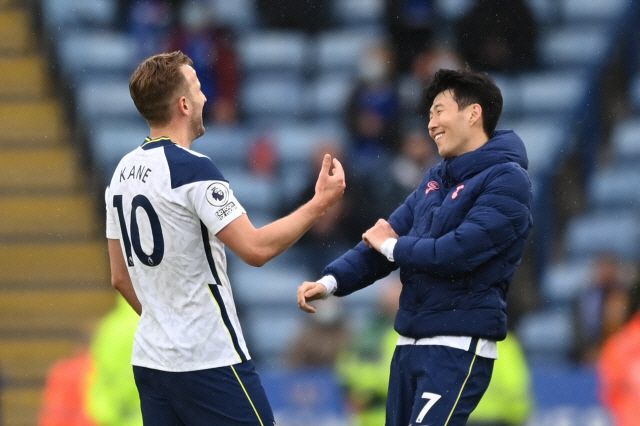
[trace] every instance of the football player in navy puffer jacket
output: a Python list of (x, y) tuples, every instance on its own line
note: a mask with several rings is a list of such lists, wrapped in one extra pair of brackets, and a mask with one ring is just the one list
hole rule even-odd
[(425, 103), (429, 108), (429, 131), (443, 160), (428, 171), (420, 185), (387, 220), (381, 219), (363, 234), (363, 241), (325, 268), (322, 278), (316, 282), (305, 282), (298, 288), (298, 305), (306, 312), (315, 312), (315, 307), (308, 302), (332, 295), (344, 296), (370, 285), (399, 267), (403, 288), (394, 327), (400, 335), (391, 366), (386, 419), (386, 426), (428, 425), (433, 426), (451, 426), (464, 425), (489, 384), (494, 361), (497, 357), (496, 342), (505, 338), (507, 330), (506, 297), (509, 284), (522, 258), (526, 238), (532, 225), (530, 210), (532, 197), (525, 146), (519, 136), (511, 130), (495, 130), (502, 110), (502, 94), (489, 75), (468, 71), (439, 70), (425, 92)]

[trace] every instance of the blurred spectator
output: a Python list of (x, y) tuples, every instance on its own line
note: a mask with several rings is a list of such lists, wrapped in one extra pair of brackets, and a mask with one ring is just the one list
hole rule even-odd
[(139, 396), (135, 382), (131, 363), (134, 335), (136, 331), (139, 317), (123, 297), (118, 296), (116, 306), (102, 319), (97, 328), (91, 346), (91, 355), (94, 361), (94, 377), (88, 391), (88, 400), (89, 412), (99, 426), (142, 426), (142, 419)]
[(374, 223), (377, 218), (367, 202), (368, 197), (365, 185), (359, 177), (350, 172), (351, 168), (341, 149), (339, 142), (331, 140), (321, 142), (313, 155), (313, 165), (309, 168), (310, 174), (305, 178), (306, 182), (303, 189), (297, 198), (284, 203), (282, 214), (290, 213), (315, 194), (315, 185), (317, 178), (317, 171), (322, 161), (324, 154), (328, 153), (341, 161), (345, 170), (348, 188), (343, 197), (334, 204), (327, 213), (317, 220), (308, 232), (295, 244), (294, 249), (300, 253), (299, 262), (313, 275), (318, 276), (326, 265), (359, 242), (362, 237), (361, 229)]
[(287, 367), (296, 369), (309, 368), (333, 368), (339, 353), (343, 350), (351, 337), (351, 332), (342, 310), (341, 301), (335, 298), (317, 302), (323, 306), (314, 315), (307, 315), (299, 333), (289, 344), (289, 351), (285, 355)]
[(430, 82), (436, 72), (440, 69), (446, 69), (459, 70), (464, 68), (464, 63), (456, 49), (449, 43), (443, 41), (439, 41), (428, 46), (417, 54), (412, 64), (411, 73), (408, 78), (404, 80), (401, 92), (401, 102), (403, 110), (412, 118), (424, 117), (423, 94), (424, 87)]
[(183, 0), (121, 0), (119, 9), (121, 25), (124, 30), (130, 34), (135, 44), (136, 56), (140, 59), (146, 58), (161, 51), (165, 44), (167, 35), (170, 29), (175, 23), (173, 17), (177, 15), (178, 8)]
[(625, 323), (631, 312), (631, 299), (628, 282), (624, 279), (623, 269), (620, 259), (613, 255), (603, 254), (596, 259), (595, 272), (595, 279), (592, 285), (577, 297), (575, 309), (575, 330), (576, 344), (574, 350), (574, 357), (576, 361), (591, 364), (597, 360), (601, 346), (606, 339), (614, 333)]
[(399, 306), (399, 298), (402, 287), (398, 275), (394, 274), (385, 280), (380, 295), (378, 308), (367, 327), (358, 335), (356, 340), (341, 354), (336, 365), (338, 378), (346, 390), (349, 406), (354, 415), (358, 426), (379, 426), (385, 424), (385, 415), (389, 376), (389, 368), (398, 339), (398, 335), (393, 326), (395, 316)]
[(434, 34), (434, 26), (438, 19), (435, 6), (433, 0), (385, 0), (385, 10), (386, 22), (397, 57), (398, 70), (403, 73), (409, 71), (417, 54), (430, 44)]
[(509, 332), (505, 340), (498, 342), (498, 354), (499, 358), (495, 361), (490, 384), (479, 404), (471, 414), (466, 426), (521, 426), (525, 424), (530, 416), (533, 406), (533, 395), (531, 387), (531, 380), (529, 368), (522, 348), (514, 332)]
[(327, 0), (257, 0), (257, 5), (263, 26), (267, 28), (284, 29), (303, 31), (310, 33), (314, 33), (326, 28), (329, 21), (331, 1)]
[(93, 368), (93, 362), (88, 348), (80, 347), (75, 355), (57, 361), (49, 371), (46, 378), (43, 393), (42, 405), (39, 415), (39, 426), (99, 426), (91, 417), (87, 408), (87, 394), (90, 384)]
[(433, 165), (441, 160), (434, 142), (424, 129), (414, 127), (404, 132), (402, 139), (400, 152), (392, 159), (388, 168), (381, 170), (371, 181), (376, 188), (370, 191), (374, 200), (372, 204), (376, 207), (377, 217), (388, 217), (397, 207), (403, 203), (408, 194), (412, 193), (420, 184), (427, 170)]
[(471, 68), (477, 71), (498, 72), (520, 72), (533, 68), (536, 64), (536, 48), (538, 32), (538, 27), (533, 14), (526, 0), (476, 0), (474, 4), (455, 25), (455, 31), (460, 52)]
[(605, 341), (598, 363), (599, 389), (599, 396), (614, 418), (615, 426), (634, 426), (638, 424), (638, 410), (640, 399), (640, 310), (636, 310), (628, 322)]
[(240, 71), (233, 38), (230, 31), (215, 25), (215, 18), (211, 4), (200, 1), (190, 1), (184, 3), (180, 9), (179, 21), (168, 42), (166, 51), (180, 50), (193, 59), (195, 69), (202, 87), (202, 91), (207, 99), (203, 118), (210, 122), (227, 125), (235, 124), (238, 120), (238, 101), (240, 81)]
[(398, 151), (399, 144), (398, 137), (398, 130), (400, 114), (399, 107), (399, 90), (396, 76), (394, 55), (388, 44), (381, 42), (373, 45), (364, 51), (360, 61), (359, 78), (349, 98), (346, 114), (346, 123), (351, 139), (348, 155), (351, 160), (351, 164), (360, 172), (366, 173), (376, 170), (379, 163)]

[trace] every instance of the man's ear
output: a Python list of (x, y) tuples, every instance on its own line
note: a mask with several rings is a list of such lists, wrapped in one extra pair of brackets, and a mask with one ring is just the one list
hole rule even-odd
[(476, 103), (469, 106), (470, 112), (469, 118), (469, 122), (472, 126), (473, 125), (479, 120), (482, 118), (482, 107), (478, 104)]
[(178, 107), (179, 112), (183, 115), (188, 115), (190, 111), (190, 106), (186, 97), (185, 96), (181, 96), (177, 101)]

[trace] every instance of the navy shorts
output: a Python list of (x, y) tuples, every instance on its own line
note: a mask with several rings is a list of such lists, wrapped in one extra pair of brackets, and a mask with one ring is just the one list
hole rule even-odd
[(273, 413), (265, 392), (255, 368), (254, 362), (250, 360), (236, 365), (188, 372), (169, 372), (134, 366), (134, 376), (140, 397), (143, 423), (150, 426), (193, 426), (210, 425), (223, 426), (227, 425), (266, 426), (275, 426)]
[(472, 351), (466, 351), (446, 346), (430, 345), (398, 345), (395, 350), (391, 365), (386, 417), (386, 426), (415, 426), (419, 425), (440, 426), (464, 426), (470, 414), (478, 404), (489, 384), (495, 360), (478, 356)]

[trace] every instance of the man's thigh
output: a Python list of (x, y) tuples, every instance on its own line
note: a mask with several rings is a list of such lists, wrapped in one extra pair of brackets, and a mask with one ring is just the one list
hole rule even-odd
[(444, 346), (403, 345), (397, 347), (392, 363), (387, 404), (386, 426), (428, 425), (433, 426), (460, 426), (465, 425), (468, 417), (479, 402), (489, 383), (493, 366), (493, 360), (477, 356), (470, 352)]
[(138, 367), (133, 367), (140, 395), (144, 424), (156, 426), (197, 426), (205, 424), (259, 426), (273, 426), (275, 422), (270, 405), (252, 360), (236, 365), (212, 369), (187, 372), (166, 372)]

